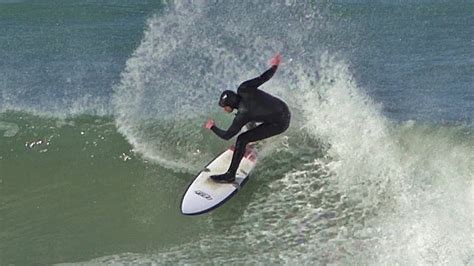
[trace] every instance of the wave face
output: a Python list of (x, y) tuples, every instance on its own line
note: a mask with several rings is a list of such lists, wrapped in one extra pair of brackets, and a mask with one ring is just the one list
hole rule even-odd
[[(79, 75), (62, 95), (60, 80), (45, 89), (43, 97), (23, 98), (29, 93), (37, 97), (37, 89), (13, 91), (15, 81), (23, 88), (45, 83), (29, 82), (28, 78), (3, 72), (9, 78), (0, 99), (0, 264), (32, 264), (73, 263), (81, 261), (81, 265), (114, 264), (316, 264), (369, 265), (392, 264), (474, 264), (473, 220), (474, 216), (474, 138), (472, 131), (469, 79), (465, 72), (473, 53), (467, 51), (462, 30), (454, 33), (459, 42), (454, 46), (430, 26), (437, 25), (449, 29), (471, 15), (472, 5), (455, 7), (442, 3), (382, 3), (370, 5), (349, 1), (286, 1), (262, 2), (198, 1), (170, 1), (148, 18), (142, 38), (133, 53), (121, 51), (112, 64), (117, 71), (107, 72), (108, 85), (95, 81), (95, 75)], [(287, 101), (294, 116), (288, 132), (264, 142), (260, 151), (261, 159), (248, 184), (230, 201), (210, 214), (191, 218), (179, 214), (180, 197), (193, 176), (201, 167), (229, 145), (201, 128), (206, 118), (213, 117), (225, 128), (232, 118), (219, 111), (216, 103), (222, 89), (235, 89), (241, 81), (257, 76), (267, 68), (266, 61), (278, 51), (283, 54), (284, 61), (275, 76), (263, 88)], [(453, 89), (444, 103), (440, 83)], [(435, 41), (440, 57), (430, 61)], [(424, 74), (410, 80), (408, 70)], [(459, 80), (446, 79), (448, 68)], [(23, 5), (23, 1), (5, 1), (5, 5)], [(49, 56), (42, 54), (37, 60), (38, 65)], [(433, 82), (430, 75), (438, 75), (440, 82)], [(76, 84), (92, 84), (84, 90)], [(433, 95), (428, 101), (423, 94), (429, 92)], [(98, 67), (92, 63), (84, 72)], [(397, 22), (390, 11), (402, 18)], [(134, 37), (143, 33), (136, 27)], [(409, 57), (418, 60), (400, 63)], [(56, 77), (49, 72), (41, 77)]]

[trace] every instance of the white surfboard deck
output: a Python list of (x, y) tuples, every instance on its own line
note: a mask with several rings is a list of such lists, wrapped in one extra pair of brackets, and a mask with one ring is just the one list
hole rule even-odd
[(224, 173), (228, 170), (233, 154), (233, 148), (229, 148), (209, 163), (197, 176), (187, 189), (181, 201), (181, 213), (187, 215), (196, 215), (208, 212), (220, 206), (233, 196), (246, 182), (250, 173), (256, 165), (257, 159), (257, 154), (255, 148), (247, 148), (246, 154), (240, 164), (236, 174), (236, 179), (234, 183), (217, 183), (210, 178), (211, 175), (216, 175)]

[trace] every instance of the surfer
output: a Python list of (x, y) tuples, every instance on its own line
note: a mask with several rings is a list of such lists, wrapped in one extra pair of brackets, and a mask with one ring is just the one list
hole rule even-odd
[(277, 53), (270, 61), (271, 67), (258, 77), (243, 82), (238, 88), (236, 93), (231, 90), (227, 90), (222, 93), (219, 100), (219, 106), (223, 108), (225, 112), (232, 113), (234, 109), (238, 110), (230, 127), (226, 130), (219, 129), (215, 124), (214, 120), (210, 119), (206, 122), (205, 127), (211, 130), (222, 139), (228, 140), (235, 136), (247, 123), (253, 122), (262, 123), (257, 126), (239, 135), (236, 141), (235, 148), (230, 166), (227, 172), (223, 174), (210, 176), (215, 181), (221, 183), (231, 183), (235, 181), (235, 175), (240, 163), (244, 156), (247, 144), (274, 136), (286, 131), (289, 126), (291, 115), (287, 104), (280, 99), (273, 96), (257, 88), (270, 79), (276, 71), (281, 61), (281, 55)]

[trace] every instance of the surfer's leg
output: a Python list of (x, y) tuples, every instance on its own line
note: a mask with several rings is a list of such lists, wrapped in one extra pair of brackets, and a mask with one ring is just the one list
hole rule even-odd
[(245, 153), (246, 147), (248, 143), (257, 141), (265, 139), (279, 134), (285, 131), (287, 127), (283, 125), (279, 124), (271, 124), (263, 123), (255, 128), (239, 135), (236, 142), (233, 157), (229, 168), (228, 173), (235, 176), (235, 174), (242, 159)]
[(236, 172), (245, 153), (247, 144), (253, 142), (261, 140), (280, 134), (285, 131), (289, 126), (291, 114), (287, 113), (280, 117), (280, 123), (265, 123), (258, 125), (258, 126), (239, 135), (236, 142), (234, 151), (231, 163), (227, 172), (223, 174), (211, 176), (212, 179), (218, 182), (233, 182), (235, 179)]
[(236, 172), (245, 153), (246, 147), (248, 143), (264, 139), (278, 134), (283, 132), (286, 128), (279, 124), (273, 124), (263, 123), (255, 128), (240, 134), (237, 138), (233, 155), (228, 171), (224, 174), (211, 176), (211, 178), (217, 182), (227, 183), (235, 181)]

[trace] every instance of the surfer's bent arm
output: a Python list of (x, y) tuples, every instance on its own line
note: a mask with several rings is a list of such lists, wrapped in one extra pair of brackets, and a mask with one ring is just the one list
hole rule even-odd
[(238, 92), (249, 92), (253, 90), (261, 85), (267, 81), (273, 76), (276, 71), (278, 67), (277, 65), (274, 65), (258, 77), (246, 81), (241, 84), (238, 89)]
[(215, 125), (210, 128), (213, 132), (221, 138), (225, 140), (228, 140), (235, 136), (236, 134), (240, 132), (241, 128), (246, 124), (245, 120), (238, 116), (236, 116), (236, 117), (230, 127), (229, 127), (227, 131), (220, 129), (216, 126)]

